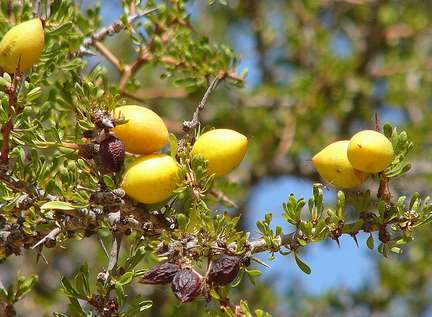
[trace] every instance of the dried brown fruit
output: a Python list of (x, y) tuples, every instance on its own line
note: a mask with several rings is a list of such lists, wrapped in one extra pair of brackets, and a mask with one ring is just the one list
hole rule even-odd
[(185, 269), (178, 272), (174, 277), (171, 285), (173, 291), (176, 296), (182, 303), (189, 302), (193, 300), (198, 296), (199, 296), (202, 290), (202, 280), (203, 280), (201, 275), (195, 271), (191, 269)]
[(99, 156), (100, 161), (103, 168), (110, 172), (119, 172), (123, 165), (125, 157), (125, 148), (123, 142), (119, 139), (112, 135), (109, 135), (100, 143)]
[(99, 145), (91, 143), (89, 144), (79, 144), (78, 147), (78, 152), (81, 157), (85, 159), (93, 159), (96, 155), (98, 151)]
[(210, 284), (221, 286), (226, 285), (232, 282), (237, 276), (239, 272), (241, 261), (240, 257), (234, 256), (224, 255), (215, 262), (212, 267), (208, 276), (208, 280)]
[(98, 109), (92, 113), (91, 118), (92, 122), (96, 125), (95, 126), (101, 129), (110, 129), (115, 127), (115, 121), (111, 116), (106, 110)]
[(140, 283), (145, 284), (165, 284), (170, 283), (173, 279), (175, 275), (180, 269), (178, 265), (166, 262), (155, 266), (144, 274), (140, 280)]

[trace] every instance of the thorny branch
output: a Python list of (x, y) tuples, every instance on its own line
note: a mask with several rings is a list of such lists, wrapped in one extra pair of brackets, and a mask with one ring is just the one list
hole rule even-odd
[[(356, 242), (356, 235), (361, 231), (369, 233), (372, 232), (381, 232), (386, 229), (386, 225), (391, 224), (403, 226), (407, 223), (409, 223), (411, 227), (416, 225), (416, 220), (411, 215), (397, 218), (386, 224), (381, 224), (369, 218), (369, 214), (365, 213), (360, 216), (365, 219), (360, 219), (359, 222), (364, 222), (360, 228), (357, 223), (349, 223), (343, 224), (338, 235), (346, 234), (351, 236)], [(285, 247), (292, 252), (296, 252), (301, 246), (299, 239), (305, 239), (299, 230), (296, 230), (292, 232), (278, 237), (277, 242), (275, 246), (269, 246), (265, 239), (259, 239), (251, 241), (247, 244), (251, 253), (258, 253), (270, 251), (278, 252), (281, 247)], [(389, 242), (385, 240), (388, 236), (387, 232), (380, 238), (383, 243)], [(320, 242), (315, 240), (310, 242)], [(331, 237), (331, 232), (328, 236)]]
[[(126, 25), (120, 20), (118, 20), (113, 23), (97, 32), (90, 37), (84, 39), (83, 44), (77, 56), (81, 56), (86, 54), (86, 49), (93, 45), (97, 42), (101, 42), (108, 36), (119, 32), (125, 29)], [(158, 8), (154, 8), (147, 10), (142, 13), (130, 15), (127, 20), (128, 24), (132, 24), (133, 23), (140, 18), (148, 15), (160, 9)]]

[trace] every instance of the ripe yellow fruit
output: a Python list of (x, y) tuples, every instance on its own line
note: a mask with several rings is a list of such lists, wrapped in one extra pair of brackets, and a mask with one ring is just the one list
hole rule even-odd
[(394, 156), (394, 152), (392, 144), (384, 135), (376, 131), (370, 130), (364, 130), (355, 134), (350, 141), (347, 152), (348, 158), (353, 167), (361, 171), (369, 173), (377, 173), (383, 171), (393, 160)]
[(312, 160), (313, 164), (323, 179), (335, 186), (341, 188), (350, 188), (359, 186), (368, 178), (368, 174), (364, 173), (353, 168), (347, 157), (347, 151), (349, 140), (339, 141), (330, 144), (314, 156)]
[(153, 111), (147, 108), (134, 105), (125, 105), (115, 109), (114, 114), (115, 118), (122, 117), (129, 121), (127, 123), (116, 126), (113, 130), (115, 134), (124, 144), (127, 152), (138, 154), (149, 154), (158, 151), (166, 145), (169, 141), (169, 136), (167, 128), (162, 119)]
[(161, 202), (169, 198), (173, 193), (179, 181), (179, 175), (180, 168), (176, 161), (170, 156), (163, 154), (153, 154), (140, 157), (126, 170), (122, 183), (122, 187), (129, 196), (142, 203), (148, 204)]
[(229, 129), (215, 129), (202, 134), (195, 143), (192, 149), (192, 156), (202, 155), (208, 162), (208, 171), (213, 174), (214, 173), (218, 176), (222, 176), (227, 174), (240, 164), (246, 152), (248, 143), (247, 137), (240, 133)]
[(39, 59), (44, 47), (44, 31), (42, 21), (38, 18), (36, 18), (19, 24), (10, 29), (3, 37), (0, 43), (0, 68), (9, 73), (14, 73), (16, 69), (18, 62), (20, 63), (20, 71), (24, 71), (32, 67)]

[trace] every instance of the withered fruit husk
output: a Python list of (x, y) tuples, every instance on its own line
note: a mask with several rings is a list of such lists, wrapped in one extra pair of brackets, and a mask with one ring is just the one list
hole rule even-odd
[(103, 168), (110, 172), (119, 172), (123, 165), (125, 157), (125, 148), (123, 143), (120, 139), (110, 134), (107, 138), (100, 143), (99, 154), (100, 161)]
[(110, 129), (114, 127), (115, 125), (115, 121), (108, 112), (108, 111), (101, 109), (97, 109), (92, 113), (91, 118), (92, 122), (96, 125), (95, 126), (101, 129)]
[(235, 256), (224, 255), (218, 259), (213, 265), (208, 276), (208, 280), (210, 284), (214, 285), (221, 286), (227, 285), (234, 281), (238, 274), (240, 269), (241, 257)]
[(174, 293), (179, 300), (183, 303), (189, 302), (193, 301), (196, 297), (200, 295), (202, 290), (202, 283), (203, 279), (198, 273), (191, 269), (184, 269), (175, 274), (171, 286)]
[(176, 273), (179, 272), (180, 268), (177, 264), (166, 262), (155, 266), (145, 273), (141, 278), (139, 282), (143, 284), (166, 284), (172, 282), (173, 279)]
[(79, 144), (78, 147), (78, 152), (81, 157), (85, 159), (93, 159), (97, 153), (97, 148), (94, 143), (91, 143), (87, 144)]

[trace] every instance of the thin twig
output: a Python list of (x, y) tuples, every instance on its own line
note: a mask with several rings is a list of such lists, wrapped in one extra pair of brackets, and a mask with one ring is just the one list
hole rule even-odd
[(95, 48), (111, 63), (117, 68), (115, 69), (122, 70), (123, 68), (118, 58), (100, 41), (95, 41), (94, 44)]
[[(385, 175), (383, 172), (378, 173), (378, 174), (380, 178), (380, 182), (378, 191), (377, 193), (377, 197), (382, 199), (388, 204), (390, 204), (391, 198), (391, 192), (389, 186), (389, 180)], [(375, 130), (380, 133), (381, 133), (381, 124), (380, 120), (379, 115), (376, 111), (375, 113)]]
[(11, 24), (15, 24), (16, 23), (16, 19), (13, 8), (14, 6), (14, 0), (8, 0), (7, 12), (9, 19), (9, 20)]
[(190, 121), (184, 121), (183, 124), (183, 129), (185, 132), (189, 132), (191, 130), (195, 129), (199, 124), (199, 115), (204, 109), (208, 102), (210, 95), (214, 92), (218, 85), (221, 80), (221, 78), (217, 77), (215, 77), (209, 86), (202, 99), (196, 108), (193, 114), (192, 120)]
[(237, 203), (236, 203), (227, 196), (222, 192), (214, 189), (213, 188), (210, 192), (210, 194), (214, 196), (216, 199), (224, 201), (226, 203), (227, 203), (232, 206), (232, 207), (237, 209), (238, 207)]
[(109, 258), (109, 254), (107, 249), (99, 233), (97, 233), (97, 236), (100, 243), (105, 254), (107, 258)]
[(49, 239), (56, 239), (57, 235), (60, 234), (61, 230), (61, 228), (57, 227), (51, 231), (44, 237), (31, 247), (31, 249), (35, 249), (37, 247), (42, 244)]
[[(83, 43), (82, 48), (87, 48), (94, 45), (96, 41), (102, 41), (108, 36), (119, 32), (123, 30), (127, 27), (121, 20), (117, 20), (108, 26), (103, 28), (90, 37), (84, 39)], [(160, 9), (158, 8), (153, 8), (141, 13), (132, 15), (128, 17), (127, 21), (128, 25), (133, 23), (140, 18), (148, 15)]]

